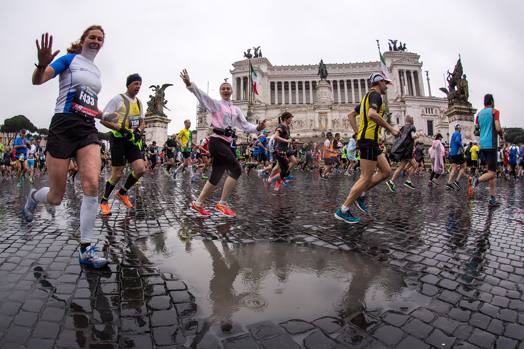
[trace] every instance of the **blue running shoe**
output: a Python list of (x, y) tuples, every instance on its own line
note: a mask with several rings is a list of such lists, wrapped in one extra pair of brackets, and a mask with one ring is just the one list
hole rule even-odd
[(355, 224), (360, 222), (360, 218), (353, 216), (349, 210), (345, 213), (344, 214), (340, 208), (339, 208), (334, 215), (335, 218), (339, 220), (343, 221), (350, 224)]
[(356, 206), (363, 212), (367, 214), (368, 212), (368, 208), (365, 201), (366, 201), (364, 196), (360, 196), (356, 201)]
[(98, 249), (94, 246), (90, 245), (83, 253), (80, 250), (79, 255), (79, 263), (95, 269), (99, 269), (105, 267), (108, 263), (106, 259), (97, 255), (96, 253)]
[(293, 180), (297, 177), (290, 175), (285, 178), (287, 180)]
[(34, 212), (37, 206), (37, 202), (33, 199), (33, 193), (37, 191), (35, 189), (31, 189), (29, 193), (25, 204), (23, 209), (22, 209), (21, 213), (23, 217), (28, 223), (34, 220), (33, 219)]

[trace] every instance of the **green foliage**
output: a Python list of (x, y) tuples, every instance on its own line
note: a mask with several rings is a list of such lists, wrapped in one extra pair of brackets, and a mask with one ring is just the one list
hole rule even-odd
[(46, 128), (40, 128), (37, 130), (38, 134), (47, 136), (49, 134), (49, 130)]
[(33, 132), (37, 131), (36, 127), (28, 118), (23, 115), (17, 115), (12, 117), (5, 120), (3, 125), (0, 127), (0, 131), (4, 133), (16, 133), (23, 129)]
[(524, 129), (522, 128), (505, 128), (504, 133), (504, 137), (506, 141), (506, 142), (511, 143), (520, 144), (524, 144)]

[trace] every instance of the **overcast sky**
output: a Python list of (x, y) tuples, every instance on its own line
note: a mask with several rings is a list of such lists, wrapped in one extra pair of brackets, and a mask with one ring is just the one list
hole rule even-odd
[(0, 58), (3, 88), (0, 94), (0, 121), (17, 114), (25, 114), (38, 127), (49, 127), (58, 91), (58, 78), (42, 86), (31, 86), (31, 75), (37, 58), (34, 40), (44, 32), (53, 34), (56, 48), (64, 54), (70, 42), (78, 39), (85, 28), (92, 24), (102, 24), (106, 33), (106, 42), (95, 61), (101, 71), (103, 87), (98, 101), (102, 109), (112, 96), (125, 91), (125, 79), (128, 74), (138, 72), (143, 76), (143, 86), (139, 96), (145, 104), (150, 93), (148, 86), (152, 84), (173, 83), (166, 91), (171, 122), (169, 133), (182, 128), (184, 118), (195, 120), (196, 100), (185, 88), (179, 77), (179, 70), (187, 68), (193, 80), (205, 91), (208, 81), (211, 95), (218, 98), (218, 85), (229, 73), (233, 62), (242, 59), (243, 51), (250, 47), (260, 45), (264, 54), (274, 65), (317, 64), (322, 57), (326, 63), (341, 63), (379, 60), (375, 40), (380, 38), (383, 50), (387, 49), (387, 39), (391, 38), (406, 42), (408, 50), (420, 54), (424, 70), (429, 70), (433, 95), (444, 96), (437, 88), (444, 86), (444, 72), (453, 68), (460, 52), (470, 88), (470, 100), (475, 108), (481, 107), (482, 97), (487, 91), (494, 94), (497, 107), (501, 110), (502, 125), (524, 127), (519, 81), (523, 80), (522, 60), (524, 56), (522, 18), (524, 3), (519, 1), (455, 1), (451, 0), (419, 2), (411, 1), (366, 1), (268, 0), (255, 2), (235, 0), (225, 1), (167, 1), (101, 0), (79, 1), (74, 0), (2, 1), (0, 20), (2, 54)]

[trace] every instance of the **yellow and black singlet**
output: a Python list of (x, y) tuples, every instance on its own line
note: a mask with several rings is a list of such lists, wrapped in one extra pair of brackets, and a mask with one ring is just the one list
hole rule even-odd
[(382, 119), (385, 109), (381, 94), (374, 90), (370, 90), (364, 97), (359, 106), (354, 110), (360, 113), (360, 117), (359, 128), (357, 136), (357, 141), (364, 140), (370, 140), (379, 143), (380, 141), (381, 126), (380, 126), (368, 116), (370, 107), (376, 110)]

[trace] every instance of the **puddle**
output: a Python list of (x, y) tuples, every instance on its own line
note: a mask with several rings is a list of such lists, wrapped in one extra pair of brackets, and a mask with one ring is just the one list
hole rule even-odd
[(401, 294), (404, 284), (400, 275), (377, 262), (356, 253), (334, 251), (319, 247), (300, 246), (284, 242), (257, 242), (246, 244), (235, 244), (214, 240), (202, 240), (171, 230), (167, 233), (158, 234), (137, 243), (151, 261), (158, 265), (163, 272), (170, 272), (187, 283), (189, 290), (196, 298), (199, 318), (209, 318), (213, 322), (226, 320), (244, 324), (266, 320), (283, 321), (295, 318), (310, 321), (322, 316), (332, 316), (346, 318), (364, 310), (375, 311), (387, 308), (390, 302)]

